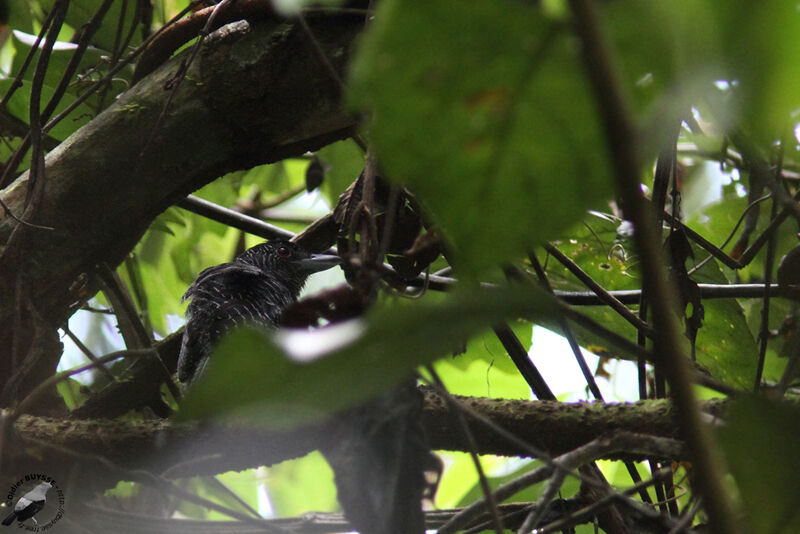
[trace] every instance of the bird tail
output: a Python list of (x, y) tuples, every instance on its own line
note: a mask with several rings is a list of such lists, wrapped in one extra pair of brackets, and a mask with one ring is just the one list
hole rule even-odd
[(11, 512), (2, 522), (2, 525), (7, 526), (11, 525), (18, 514), (14, 511), (15, 512)]

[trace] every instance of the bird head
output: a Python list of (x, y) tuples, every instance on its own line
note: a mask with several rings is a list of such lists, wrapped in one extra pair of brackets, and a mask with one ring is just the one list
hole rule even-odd
[(267, 274), (274, 276), (283, 281), (290, 281), (299, 288), (303, 285), (307, 277), (313, 273), (331, 268), (341, 263), (339, 256), (324, 254), (312, 254), (297, 244), (286, 240), (274, 240), (251, 247), (235, 260), (255, 266)]
[(44, 500), (46, 496), (48, 490), (53, 487), (51, 483), (47, 482), (41, 482), (31, 491), (24, 496), (28, 497), (29, 496), (35, 500)]

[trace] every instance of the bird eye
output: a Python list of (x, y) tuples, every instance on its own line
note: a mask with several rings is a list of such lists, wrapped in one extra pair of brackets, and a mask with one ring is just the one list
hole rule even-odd
[(277, 249), (277, 254), (282, 257), (286, 258), (290, 256), (291, 256), (291, 250), (288, 248), (290, 247), (282, 246)]

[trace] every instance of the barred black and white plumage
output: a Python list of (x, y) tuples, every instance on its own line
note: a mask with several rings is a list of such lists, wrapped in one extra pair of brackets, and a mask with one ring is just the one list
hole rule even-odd
[(234, 327), (246, 324), (253, 324), (269, 328), (276, 327), (284, 309), (296, 300), (310, 273), (327, 269), (339, 263), (339, 257), (328, 255), (312, 255), (296, 244), (283, 240), (274, 240), (250, 248), (231, 262), (205, 269), (189, 287), (182, 299), (191, 299), (187, 309), (187, 320), (184, 330), (178, 365), (178, 378), (183, 382), (190, 382), (202, 374), (207, 364), (209, 354), (220, 337)]

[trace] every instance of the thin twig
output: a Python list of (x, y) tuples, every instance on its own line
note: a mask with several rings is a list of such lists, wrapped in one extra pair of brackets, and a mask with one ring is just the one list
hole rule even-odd
[[(76, 451), (41, 440), (28, 438), (30, 442), (71, 457), (95, 462), (106, 468), (122, 475), (124, 479), (151, 485), (161, 491), (175, 495), (183, 500), (194, 503), (209, 509), (216, 511), (247, 524), (254, 526), (261, 527), (260, 521), (249, 516), (189, 492), (162, 477), (141, 469), (132, 470), (123, 468), (99, 454), (87, 454)], [(282, 528), (275, 525), (274, 529), (280, 532), (289, 532)]]
[[(29, 148), (33, 146), (35, 155), (41, 144), (41, 138), (48, 129), (40, 124), (47, 121), (61, 100), (67, 89), (89, 44), (91, 38), (96, 32), (114, 0), (105, 0), (93, 17), (81, 30), (81, 36), (67, 66), (62, 74), (58, 84), (44, 110), (40, 112), (39, 96), (41, 92), (41, 83), (37, 90), (36, 77), (40, 67), (38, 64), (32, 81), (30, 129), (28, 134), (23, 138), (3, 172), (0, 182), (3, 186), (10, 182), (18, 167)], [(63, 20), (59, 21), (54, 18), (54, 24), (58, 27), (53, 35), (48, 34), (40, 55), (39, 65), (45, 56), (45, 52), (52, 49)], [(63, 15), (57, 15), (61, 4), (56, 4), (48, 17), (58, 17), (63, 19)], [(37, 51), (39, 44), (38, 37), (32, 52)], [(5, 104), (6, 98), (10, 98), (11, 89), (0, 107)], [(44, 73), (40, 76), (43, 84)], [(32, 171), (35, 166), (32, 159)]]
[(305, 34), (308, 40), (311, 45), (318, 60), (326, 70), (330, 79), (334, 81), (343, 94), (345, 90), (345, 86), (344, 82), (316, 38), (307, 22), (301, 10), (297, 16), (298, 23)]
[(122, 70), (142, 53), (152, 41), (159, 37), (163, 32), (172, 26), (184, 16), (192, 10), (192, 4), (182, 10), (163, 26), (147, 38), (144, 42), (121, 61), (114, 67), (102, 78), (93, 84), (88, 88), (60, 113), (48, 121), (44, 127), (42, 132), (46, 133), (95, 93), (103, 87), (109, 82)]
[[(635, 450), (644, 455), (660, 455), (669, 456), (668, 451), (679, 451), (683, 446), (681, 442), (668, 438), (658, 438), (625, 432), (621, 432), (611, 436), (597, 439), (555, 458), (545, 459), (546, 465), (528, 472), (515, 479), (500, 486), (494, 490), (493, 495), (496, 501), (500, 502), (533, 485), (548, 479), (557, 470), (585, 481), (589, 479), (572, 471), (580, 466), (621, 451)], [(486, 501), (479, 500), (466, 507), (439, 530), (438, 534), (449, 534), (465, 526), (485, 509)], [(608, 488), (599, 484), (594, 480), (590, 480), (596, 487)]]
[(557, 400), (555, 396), (538, 370), (529, 357), (527, 351), (507, 323), (504, 323), (493, 327), (493, 331), (500, 341), (504, 348), (537, 399), (542, 400)]
[(650, 332), (651, 328), (642, 318), (638, 317), (620, 301), (614, 298), (613, 294), (607, 291), (573, 261), (564, 254), (552, 244), (546, 243), (544, 246), (545, 250), (565, 267), (585, 285), (596, 294), (601, 301), (616, 312), (639, 331)]
[[(761, 322), (759, 330), (759, 354), (754, 382), (753, 391), (757, 394), (760, 390), (767, 349), (767, 345), (770, 337), (769, 332), (770, 294), (769, 288), (772, 282), (777, 242), (777, 230), (771, 233), (767, 245), (767, 249), (763, 272), (764, 286), (764, 291), (762, 299)], [(775, 171), (777, 179), (781, 174), (783, 162), (783, 144), (778, 148), (778, 160)], [(773, 200), (771, 208), (771, 220), (776, 219), (778, 208), (778, 202)]]
[(81, 28), (80, 35), (77, 43), (77, 47), (72, 54), (69, 62), (63, 73), (53, 94), (42, 114), (43, 120), (47, 121), (59, 103), (68, 88), (73, 76), (77, 70), (84, 55), (90, 44), (91, 39), (100, 27), (104, 19), (114, 0), (104, 0), (103, 4), (100, 6), (92, 18)]
[(33, 58), (38, 51), (41, 43), (45, 35), (49, 30), (51, 24), (56, 13), (56, 9), (51, 9), (42, 23), (42, 26), (31, 48), (25, 58), (17, 74), (0, 102), (0, 109), (7, 109), (7, 105), (16, 90), (23, 86), (23, 80), (26, 72), (31, 63)]
[(155, 353), (156, 349), (141, 349), (137, 350), (127, 350), (117, 351), (98, 358), (96, 360), (80, 366), (54, 374), (35, 387), (15, 408), (11, 419), (14, 421), (21, 415), (44, 394), (59, 383), (76, 374), (99, 367), (109, 362), (125, 357), (142, 357)]
[(202, 216), (266, 239), (291, 239), (295, 234), (274, 225), (269, 224), (259, 219), (215, 204), (193, 195), (190, 195), (176, 203), (178, 207)]
[[(595, 398), (600, 401), (605, 401), (597, 383), (594, 376), (589, 368), (584, 356), (570, 325), (563, 317), (559, 317), (559, 325), (565, 338), (566, 338), (575, 358), (591, 392)], [(554, 292), (545, 271), (535, 254), (529, 253), (529, 260), (543, 287), (553, 295)], [(633, 482), (637, 483), (642, 480), (634, 463), (626, 460), (625, 465)], [(649, 495), (645, 490), (639, 494), (643, 502), (650, 503), (651, 500)], [(563, 256), (560, 251), (552, 247), (559, 255)], [(593, 284), (594, 279), (589, 278)]]
[(214, 21), (221, 10), (234, 0), (221, 0), (214, 7), (207, 19), (205, 24), (200, 33), (198, 39), (193, 46), (188, 57), (183, 59), (176, 73), (166, 84), (164, 88), (169, 91), (169, 93), (155, 122), (151, 130), (151, 133), (145, 142), (139, 154), (142, 159), (156, 135), (166, 115), (179, 88), (201, 48), (204, 41), (210, 32)]
[[(453, 397), (448, 394), (445, 398), (453, 411), (455, 412), (462, 432), (465, 436), (469, 444), (470, 454), (478, 476), (480, 485), (484, 494), (484, 498), (493, 522), (493, 526), (497, 534), (503, 534), (504, 529), (495, 498), (484, 472), (477, 452), (477, 444), (473, 435), (470, 430), (462, 411), (458, 409), (458, 404)], [(427, 365), (426, 369), (434, 381), (437, 387), (442, 391), (447, 390), (432, 365)], [(441, 528), (439, 532), (441, 534)]]
[(97, 364), (96, 368), (102, 372), (111, 381), (115, 383), (116, 379), (112, 373), (103, 365), (98, 364), (98, 357), (69, 329), (68, 324), (65, 323), (61, 328), (85, 356), (92, 362)]
[[(746, 208), (745, 208), (731, 231), (726, 239), (719, 247), (720, 252), (722, 252), (735, 235), (739, 227), (745, 219), (748, 213), (755, 208), (761, 203), (771, 198), (771, 192), (751, 202)], [(689, 270), (687, 274), (690, 275), (697, 271), (705, 265), (711, 259), (715, 257), (712, 253), (710, 255)]]
[[(597, 511), (608, 505), (621, 496), (628, 496), (641, 491), (672, 475), (671, 469), (663, 469), (654, 473), (650, 479), (641, 482), (617, 494), (610, 494), (605, 498), (599, 500), (567, 517), (561, 519), (536, 530), (537, 534), (548, 534), (552, 532), (562, 531), (570, 527), (580, 523), (595, 515)], [(644, 516), (652, 519), (659, 518), (671, 525), (675, 525), (670, 518), (659, 514), (649, 507), (642, 506), (630, 499), (625, 499), (623, 503), (633, 508)]]
[(45, 173), (44, 150), (42, 146), (42, 117), (41, 98), (50, 57), (59, 32), (63, 24), (68, 6), (68, 2), (64, 0), (59, 0), (53, 8), (55, 14), (42, 47), (31, 82), (29, 117), (30, 133), (29, 138), (32, 151), (30, 173), (22, 218), (24, 219), (35, 210), (44, 191)]
[(566, 479), (566, 474), (562, 471), (555, 471), (552, 475), (545, 489), (533, 505), (533, 509), (527, 516), (518, 530), (517, 534), (526, 534), (532, 531), (537, 526), (548, 510), (550, 503), (558, 492)]
[(600, 7), (590, 0), (569, 0), (576, 31), (582, 43), (582, 52), (587, 74), (594, 89), (594, 95), (606, 134), (606, 139), (617, 181), (617, 188), (627, 212), (627, 217), (635, 226), (634, 239), (641, 258), (643, 280), (650, 293), (653, 306), (653, 325), (659, 336), (654, 348), (668, 378), (680, 425), (693, 453), (697, 487), (704, 500), (712, 529), (721, 534), (732, 534), (739, 531), (729, 494), (722, 480), (723, 471), (715, 443), (697, 410), (688, 359), (683, 353), (681, 337), (674, 312), (673, 293), (669, 288), (663, 268), (662, 252), (659, 245), (658, 232), (642, 198), (640, 186), (640, 163), (637, 148), (637, 133), (617, 78), (618, 72), (613, 64), (611, 50), (601, 28), (597, 11)]

